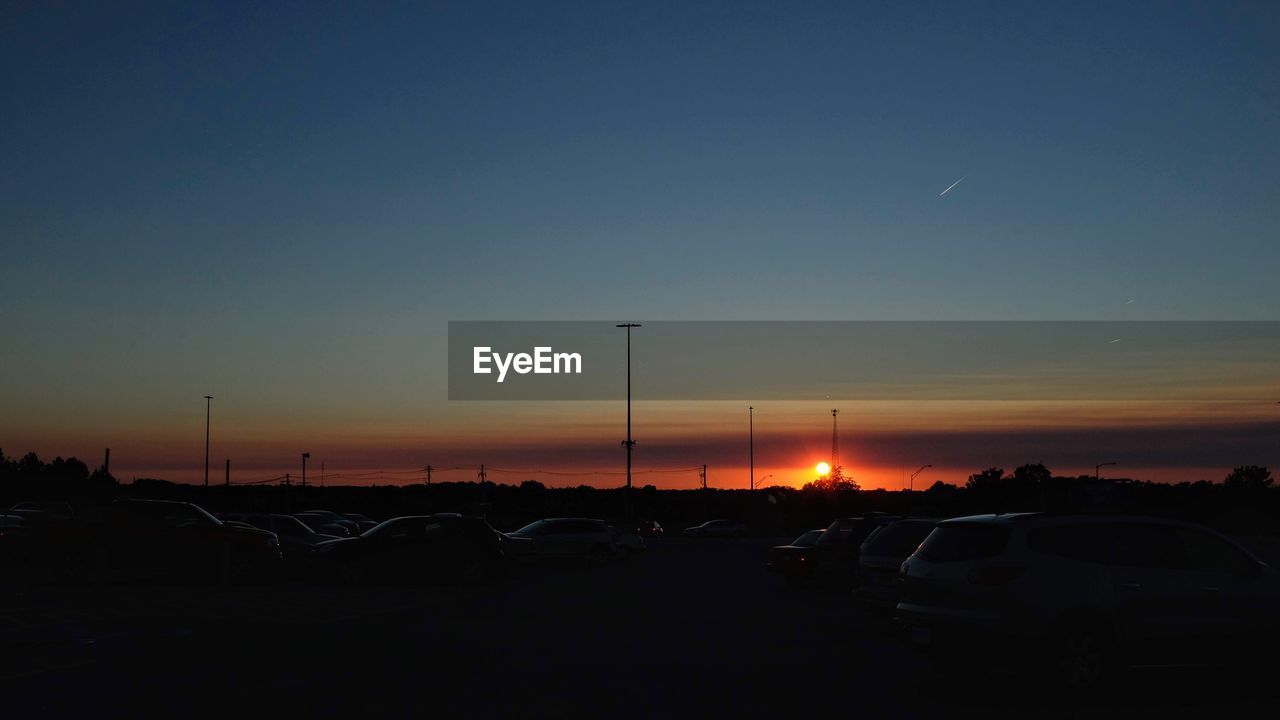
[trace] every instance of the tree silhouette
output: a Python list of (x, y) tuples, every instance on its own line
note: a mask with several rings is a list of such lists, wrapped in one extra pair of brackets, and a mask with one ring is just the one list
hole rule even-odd
[(859, 484), (851, 478), (845, 475), (842, 466), (835, 466), (826, 475), (820, 476), (812, 482), (805, 485), (803, 489), (811, 489), (821, 491), (853, 491), (861, 489)]
[(1270, 487), (1273, 481), (1270, 471), (1265, 466), (1248, 465), (1235, 467), (1231, 473), (1226, 476), (1223, 483), (1225, 487), (1238, 490), (1262, 490)]
[(978, 473), (970, 475), (966, 482), (965, 489), (974, 490), (980, 490), (993, 488), (997, 486), (1006, 478), (1003, 469), (994, 467), (990, 467)]

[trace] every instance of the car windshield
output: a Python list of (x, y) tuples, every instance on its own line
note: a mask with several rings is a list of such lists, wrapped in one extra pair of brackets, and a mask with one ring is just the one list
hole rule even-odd
[(793, 546), (808, 547), (815, 545), (825, 531), (820, 529), (806, 532), (799, 536), (791, 543)]
[(893, 523), (883, 527), (868, 537), (863, 551), (866, 555), (900, 557), (905, 558), (913, 552), (929, 534), (935, 525), (935, 521), (912, 520)]
[(520, 536), (527, 536), (539, 534), (549, 524), (544, 520), (538, 520), (523, 527), (510, 534)]

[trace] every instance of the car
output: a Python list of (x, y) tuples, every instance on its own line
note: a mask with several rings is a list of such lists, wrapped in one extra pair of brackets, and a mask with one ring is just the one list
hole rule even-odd
[(625, 560), (644, 552), (647, 546), (643, 537), (635, 532), (623, 531), (614, 526), (609, 526), (614, 534), (615, 557)]
[(740, 538), (745, 536), (747, 530), (745, 524), (737, 521), (721, 519), (707, 521), (699, 525), (687, 528), (682, 532), (685, 537), (709, 538)]
[(635, 534), (643, 538), (654, 538), (663, 536), (664, 532), (663, 526), (658, 522), (654, 520), (640, 520), (635, 525)]
[(312, 510), (293, 513), (293, 517), (299, 519), (314, 531), (320, 533), (333, 535), (339, 537), (358, 536), (361, 532), (357, 523), (334, 512), (321, 510)]
[(321, 542), (338, 538), (333, 535), (318, 533), (294, 516), (271, 513), (232, 513), (226, 516), (227, 521), (245, 523), (253, 527), (274, 533), (279, 540), (283, 558), (289, 562), (296, 562), (308, 558)]
[(862, 544), (859, 551), (856, 594), (861, 599), (873, 605), (894, 607), (898, 600), (899, 569), (903, 561), (915, 551), (937, 524), (937, 518), (907, 518), (879, 525)]
[(65, 520), (70, 518), (74, 515), (72, 506), (64, 501), (23, 501), (13, 504), (5, 513), (12, 515), (19, 515), (35, 521), (56, 520)]
[(901, 567), (902, 586), (896, 614), (910, 640), (951, 669), (984, 666), (983, 648), (1034, 666), (1055, 685), (1077, 692), (1094, 688), (1114, 670), (1130, 664), (1198, 664), (1258, 657), (1274, 648), (1277, 637), (1280, 582), (1277, 572), (1227, 537), (1197, 524), (1160, 518), (1111, 516), (1060, 516), (1036, 513), (960, 517), (940, 522)]
[(772, 547), (766, 556), (766, 567), (769, 571), (780, 574), (790, 582), (799, 582), (807, 576), (807, 564), (812, 562), (812, 549), (825, 530), (818, 528), (803, 533), (788, 544)]
[(225, 524), (195, 504), (161, 500), (132, 499), (116, 501), (105, 507), (47, 527), (42, 532), (60, 573), (68, 579), (89, 579), (104, 571), (160, 571), (209, 579), (219, 577), (225, 568), (235, 580), (268, 577), (281, 560), (279, 542), (275, 534), (258, 529)]
[(618, 542), (619, 532), (601, 520), (585, 518), (548, 518), (536, 521), (508, 534), (513, 541), (511, 547), (520, 559), (548, 560), (569, 558), (585, 560), (593, 564), (605, 564), (620, 553)]
[(900, 518), (879, 513), (869, 513), (865, 515), (835, 519), (825, 530), (815, 543), (812, 553), (813, 562), (808, 565), (808, 572), (813, 579), (823, 584), (850, 587), (855, 585), (861, 545), (876, 528)]
[(316, 560), (322, 572), (351, 582), (370, 580), (413, 581), (448, 581), (479, 582), (489, 578), (501, 570), (504, 554), (501, 536), (483, 518), (454, 515), (398, 516), (380, 523), (359, 536), (325, 541), (317, 545)]
[(366, 516), (358, 513), (342, 513), (341, 516), (355, 523), (359, 532), (361, 533), (376, 526), (378, 523)]

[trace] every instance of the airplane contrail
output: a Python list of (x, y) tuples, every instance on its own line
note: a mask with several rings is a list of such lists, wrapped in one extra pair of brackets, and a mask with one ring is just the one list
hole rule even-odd
[(963, 176), (958, 180), (951, 185), (939, 194), (939, 198), (945, 195), (962, 182), (967, 176)]

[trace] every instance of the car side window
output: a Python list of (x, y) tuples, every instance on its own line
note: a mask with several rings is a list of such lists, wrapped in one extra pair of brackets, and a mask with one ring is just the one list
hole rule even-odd
[(1179, 528), (1178, 533), (1184, 546), (1189, 566), (1192, 570), (1230, 574), (1238, 576), (1246, 575), (1255, 570), (1256, 563), (1251, 557), (1222, 539), (1202, 530), (1191, 528)]
[(1116, 563), (1124, 566), (1154, 569), (1187, 569), (1187, 560), (1185, 550), (1174, 526), (1151, 523), (1126, 523), (1115, 526), (1114, 531), (1116, 535)]
[(1080, 524), (1052, 526), (1033, 529), (1028, 534), (1028, 545), (1031, 550), (1039, 553), (1087, 563), (1109, 564), (1116, 560), (1116, 539), (1112, 525), (1101, 523)]

